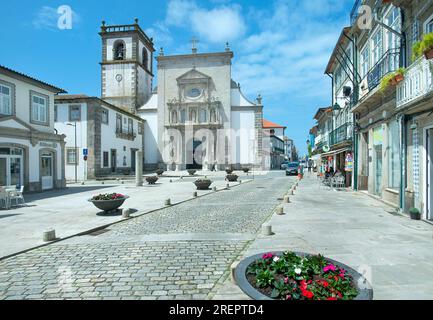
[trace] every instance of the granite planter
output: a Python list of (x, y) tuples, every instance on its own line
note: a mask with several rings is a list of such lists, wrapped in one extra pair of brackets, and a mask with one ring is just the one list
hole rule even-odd
[(229, 174), (226, 176), (226, 180), (230, 182), (236, 182), (238, 180), (238, 176), (235, 174)]
[(149, 183), (147, 184), (153, 185), (157, 182), (159, 178), (156, 176), (149, 176), (151, 177), (146, 177), (145, 180)]
[[(259, 291), (247, 280), (247, 273), (248, 267), (263, 257), (264, 253), (260, 254), (254, 255), (243, 260), (239, 263), (234, 271), (234, 277), (237, 284), (244, 293), (254, 300), (275, 300)], [(344, 269), (353, 279), (353, 283), (358, 292), (358, 296), (355, 297), (354, 300), (373, 300), (373, 289), (367, 280), (362, 275), (352, 268), (340, 262), (327, 258), (325, 258), (327, 262)], [(294, 252), (297, 256), (306, 257), (311, 256), (310, 254), (299, 252)], [(285, 253), (277, 250), (276, 252), (271, 252), (276, 256), (281, 256)]]
[(108, 212), (116, 210), (122, 206), (125, 201), (125, 200), (129, 198), (129, 196), (123, 196), (125, 197), (111, 200), (97, 200), (89, 199), (88, 201), (93, 203), (94, 206), (101, 210), (105, 212)]
[(193, 169), (189, 169), (188, 172), (190, 176), (194, 176), (197, 171), (198, 170)]
[(227, 168), (226, 167), (225, 172), (229, 175), (233, 173), (233, 169), (229, 168)]
[(200, 179), (198, 181), (197, 179), (194, 183), (196, 186), (198, 191), (199, 190), (208, 190), (210, 186), (212, 183), (212, 181), (208, 179)]
[(158, 169), (157, 171), (156, 169), (156, 173), (159, 177), (160, 176), (165, 172), (163, 169)]
[(242, 168), (242, 170), (244, 173), (248, 173), (250, 170), (250, 168)]

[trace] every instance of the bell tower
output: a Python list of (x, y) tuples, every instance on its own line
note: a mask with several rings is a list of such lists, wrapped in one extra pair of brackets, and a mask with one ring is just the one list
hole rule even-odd
[(137, 108), (141, 107), (147, 102), (151, 95), (152, 90), (153, 72), (153, 59), (154, 47), (153, 40), (147, 36), (138, 24), (138, 19), (135, 19), (135, 23), (131, 25), (117, 25), (107, 26), (103, 20), (100, 35), (102, 39), (102, 60), (101, 64), (102, 70), (102, 90), (101, 95), (102, 99), (112, 104), (132, 113), (136, 113)]

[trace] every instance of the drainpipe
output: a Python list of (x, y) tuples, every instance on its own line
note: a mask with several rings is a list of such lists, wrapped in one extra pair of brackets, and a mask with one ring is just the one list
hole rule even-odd
[(400, 209), (401, 209), (403, 213), (405, 209), (405, 193), (407, 181), (406, 180), (406, 161), (407, 163), (406, 154), (407, 136), (406, 132), (407, 124), (407, 117), (406, 115), (402, 115), (399, 122), (400, 128), (400, 142), (401, 148), (400, 147), (401, 162), (400, 160), (401, 166), (401, 175), (400, 180), (401, 178), (400, 187)]

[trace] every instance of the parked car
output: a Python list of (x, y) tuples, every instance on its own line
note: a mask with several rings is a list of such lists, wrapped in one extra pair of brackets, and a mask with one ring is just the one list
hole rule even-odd
[(281, 170), (286, 170), (288, 166), (288, 164), (291, 162), (287, 161), (283, 161), (285, 162), (282, 162), (281, 167), (280, 165)]
[(298, 170), (300, 166), (300, 163), (298, 162), (290, 162), (287, 167), (286, 170), (286, 176), (292, 175), (296, 175), (298, 174)]

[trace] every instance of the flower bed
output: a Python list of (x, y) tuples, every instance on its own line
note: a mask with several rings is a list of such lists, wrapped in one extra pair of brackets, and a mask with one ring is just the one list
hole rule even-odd
[(320, 255), (310, 255), (302, 253), (286, 252), (268, 253), (247, 258), (238, 265), (235, 272), (236, 281), (242, 290), (251, 297), (258, 300), (268, 299), (285, 300), (366, 300), (372, 299), (373, 291), (367, 281), (358, 273), (349, 267)]

